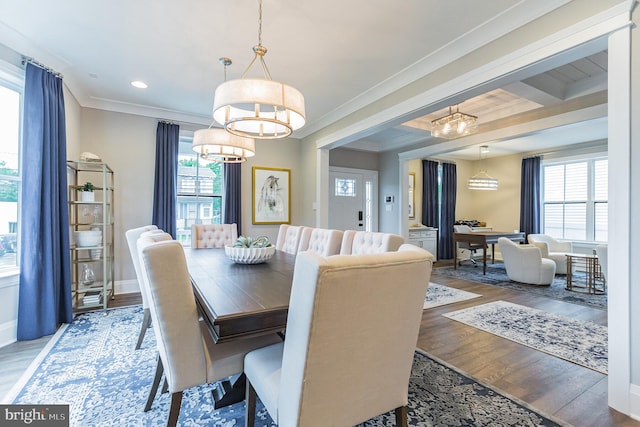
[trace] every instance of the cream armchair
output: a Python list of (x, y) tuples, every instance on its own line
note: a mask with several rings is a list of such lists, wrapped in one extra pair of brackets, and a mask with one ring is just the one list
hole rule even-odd
[[(296, 258), (285, 342), (247, 353), (244, 366), (247, 379), (246, 426), (254, 426), (256, 393), (278, 426), (354, 426), (378, 415), (395, 409), (397, 425), (407, 426), (408, 384), (422, 315), (423, 303), (431, 273), (433, 257), (426, 250), (405, 243), (398, 251), (376, 254), (321, 257), (311, 252), (300, 252)], [(360, 353), (367, 357), (353, 357)]]
[(498, 241), (499, 248), (502, 255), (508, 277), (512, 280), (518, 282), (536, 285), (550, 285), (554, 279), (556, 268), (555, 262), (551, 259), (543, 258), (540, 250), (537, 246), (531, 245), (523, 245), (517, 244), (507, 238), (501, 237)]
[(552, 259), (556, 264), (556, 274), (567, 274), (567, 267), (566, 254), (572, 252), (572, 243), (567, 241), (560, 241), (546, 234), (528, 234), (528, 242), (536, 246), (541, 250), (542, 256), (544, 258)]

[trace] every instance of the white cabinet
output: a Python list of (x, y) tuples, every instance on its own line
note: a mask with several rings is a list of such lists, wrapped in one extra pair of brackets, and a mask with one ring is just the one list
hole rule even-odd
[(415, 245), (419, 247), (423, 248), (431, 253), (434, 257), (434, 259), (437, 259), (437, 250), (438, 228), (410, 228), (408, 234), (408, 243)]

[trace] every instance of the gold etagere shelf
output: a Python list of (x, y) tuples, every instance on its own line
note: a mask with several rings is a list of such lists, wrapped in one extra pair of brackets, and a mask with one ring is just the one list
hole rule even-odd
[[(109, 300), (113, 299), (115, 294), (114, 279), (115, 275), (114, 258), (114, 172), (106, 163), (100, 162), (74, 161), (67, 160), (68, 176), (69, 223), (71, 247), (72, 298), (74, 311), (84, 311), (108, 307)], [(83, 194), (83, 189), (88, 181), (91, 185), (93, 196)]]

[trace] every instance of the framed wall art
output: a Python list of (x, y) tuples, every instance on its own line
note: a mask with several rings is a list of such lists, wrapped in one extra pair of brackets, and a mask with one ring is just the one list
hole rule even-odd
[(290, 188), (291, 178), (291, 169), (260, 167), (252, 167), (252, 220), (253, 224), (289, 224), (290, 220), (291, 192)]

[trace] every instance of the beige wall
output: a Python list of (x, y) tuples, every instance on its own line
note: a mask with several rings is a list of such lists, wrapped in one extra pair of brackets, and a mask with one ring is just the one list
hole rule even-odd
[[(457, 161), (457, 194), (456, 219), (476, 219), (484, 222), (497, 231), (512, 231), (519, 228), (520, 200), (521, 155), (512, 155), (483, 160), (483, 164), (479, 161)], [(499, 187), (497, 191), (483, 191), (471, 190), (467, 188), (468, 179), (482, 169), (499, 181)]]
[(115, 266), (115, 281), (135, 279), (135, 274), (124, 235), (126, 230), (151, 223), (152, 211), (155, 152), (155, 138), (157, 119), (87, 108), (81, 108), (80, 151), (88, 151), (97, 155), (110, 166), (114, 172)]
[[(457, 179), (456, 220), (467, 219), (473, 219), (485, 222), (496, 231), (511, 231), (519, 228), (521, 155), (513, 155), (484, 160), (482, 166), (480, 161), (474, 161), (456, 160)], [(468, 179), (479, 172), (481, 168), (486, 170), (489, 174), (499, 180), (499, 189), (495, 191), (483, 191), (471, 190), (467, 188)], [(410, 160), (409, 165), (409, 172), (416, 172), (416, 219), (409, 222), (420, 222), (421, 217), (422, 173), (421, 160)]]
[(242, 234), (254, 237), (265, 235), (275, 243), (280, 225), (252, 225), (252, 170), (253, 166), (263, 167), (291, 169), (291, 224), (301, 224), (303, 215), (301, 215), (304, 189), (304, 169), (300, 167), (301, 145), (299, 140), (290, 138), (281, 140), (274, 140), (256, 141), (256, 155), (242, 165)]
[[(81, 108), (80, 140), (79, 149), (74, 151), (75, 160), (81, 151), (89, 151), (98, 155), (114, 170), (115, 192), (114, 196), (115, 216), (115, 259), (116, 281), (136, 279), (124, 234), (126, 230), (151, 223), (152, 213), (155, 155), (155, 138), (158, 119), (86, 108)], [(301, 206), (304, 189), (300, 159), (301, 143), (294, 139), (260, 141), (256, 142), (256, 156), (250, 159), (242, 165), (243, 217), (243, 234), (252, 236), (265, 235), (275, 241), (279, 225), (252, 225), (252, 173), (252, 166), (258, 166), (291, 169), (291, 213), (292, 223), (302, 223)]]

